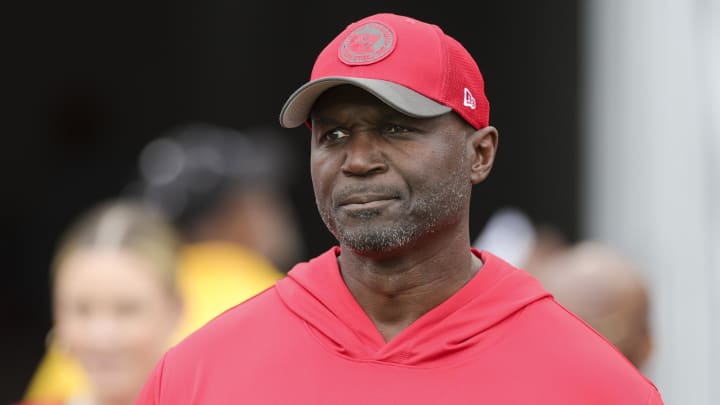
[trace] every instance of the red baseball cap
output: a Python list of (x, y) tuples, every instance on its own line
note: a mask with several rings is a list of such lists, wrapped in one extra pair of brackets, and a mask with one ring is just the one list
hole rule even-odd
[(280, 122), (283, 127), (290, 128), (299, 126), (306, 122), (317, 98), (327, 89), (344, 84), (350, 84), (364, 89), (401, 113), (414, 117), (423, 118), (435, 117), (454, 110), (476, 129), (485, 128), (489, 122), (489, 104), (484, 91), (484, 80), (475, 60), (459, 42), (444, 33), (440, 27), (405, 16), (384, 13), (370, 16), (351, 24), (331, 42), (325, 48), (316, 59), (309, 82), (297, 89), (284, 104), (280, 114)]

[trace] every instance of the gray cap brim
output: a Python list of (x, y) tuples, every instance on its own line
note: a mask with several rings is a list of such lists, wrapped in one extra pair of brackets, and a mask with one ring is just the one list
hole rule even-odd
[(293, 128), (301, 125), (306, 121), (315, 102), (322, 93), (333, 87), (345, 84), (353, 85), (369, 92), (394, 109), (406, 115), (418, 118), (428, 118), (442, 115), (451, 111), (452, 109), (403, 86), (395, 83), (383, 80), (351, 77), (325, 77), (307, 83), (295, 91), (284, 104), (280, 114), (280, 124), (286, 128)]

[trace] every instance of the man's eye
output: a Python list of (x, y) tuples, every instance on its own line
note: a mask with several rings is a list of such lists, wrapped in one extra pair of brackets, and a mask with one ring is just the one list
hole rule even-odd
[(329, 142), (335, 142), (341, 139), (349, 136), (349, 133), (347, 131), (337, 128), (334, 129), (329, 131), (324, 134), (322, 138), (322, 141)]
[(390, 124), (385, 127), (384, 130), (385, 133), (393, 134), (397, 134), (406, 133), (411, 131), (409, 128), (394, 124)]

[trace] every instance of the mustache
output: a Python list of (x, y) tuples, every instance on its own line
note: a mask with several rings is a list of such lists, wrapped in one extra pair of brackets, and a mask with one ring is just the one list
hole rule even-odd
[(333, 206), (338, 207), (341, 202), (354, 195), (373, 194), (387, 197), (388, 198), (401, 198), (405, 195), (402, 190), (395, 187), (384, 185), (351, 185), (340, 188), (333, 193)]

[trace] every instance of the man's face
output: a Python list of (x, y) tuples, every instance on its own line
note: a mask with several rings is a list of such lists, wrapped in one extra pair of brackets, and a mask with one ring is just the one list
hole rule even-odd
[(430, 119), (417, 119), (399, 113), (365, 91), (352, 86), (340, 86), (329, 90), (318, 99), (311, 114), (312, 126), (311, 171), (316, 200), (323, 221), (342, 245), (361, 254), (387, 253), (412, 246), (422, 238), (467, 220), (471, 187), (469, 160), (472, 149), (467, 142), (467, 136), (475, 130), (453, 113)]

